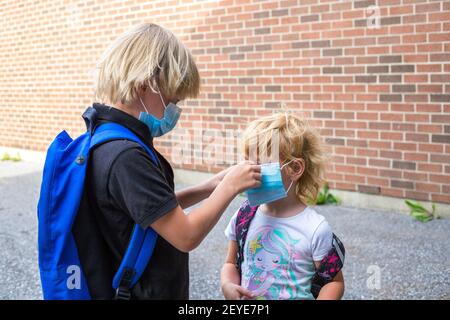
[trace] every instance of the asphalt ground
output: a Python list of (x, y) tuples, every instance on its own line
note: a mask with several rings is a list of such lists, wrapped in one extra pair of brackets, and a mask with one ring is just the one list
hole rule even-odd
[[(344, 299), (450, 299), (450, 220), (442, 219), (424, 223), (419, 222), (404, 214), (377, 210), (359, 209), (342, 206), (320, 206), (315, 209), (327, 218), (334, 231), (344, 243), (346, 248), (346, 258), (344, 273), (346, 288)], [(0, 299), (42, 299), (37, 262), (37, 228), (36, 209), (41, 178), (40, 166), (22, 161), (17, 163), (9, 162), (0, 162), (0, 271)], [(230, 218), (243, 199), (238, 197), (232, 203), (213, 230), (197, 249), (190, 254), (190, 299), (223, 299), (219, 285), (220, 269), (225, 258), (227, 242), (223, 232)], [(177, 188), (185, 187), (179, 184)]]

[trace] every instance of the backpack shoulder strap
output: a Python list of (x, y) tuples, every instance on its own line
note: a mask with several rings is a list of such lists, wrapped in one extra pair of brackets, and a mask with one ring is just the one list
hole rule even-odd
[(324, 258), (322, 259), (319, 267), (316, 271), (313, 277), (311, 285), (311, 292), (315, 298), (317, 298), (322, 287), (333, 280), (335, 277), (341, 270), (344, 264), (345, 256), (345, 250), (344, 246), (338, 237), (333, 233), (332, 246), (330, 250)]
[(251, 222), (253, 219), (258, 208), (258, 206), (251, 207), (247, 199), (241, 206), (238, 211), (236, 221), (235, 229), (236, 239), (238, 246), (238, 251), (236, 257), (236, 266), (241, 274), (241, 268), (244, 257), (244, 248), (247, 235)]
[(90, 149), (105, 142), (120, 139), (124, 139), (132, 141), (137, 143), (143, 147), (151, 157), (155, 164), (158, 164), (156, 157), (151, 149), (143, 142), (130, 130), (123, 126), (113, 122), (109, 122), (101, 125), (96, 129), (93, 135), (91, 140)]
[[(148, 263), (152, 255), (157, 239), (157, 235), (155, 231), (149, 227), (144, 229), (135, 223), (130, 241), (127, 248), (118, 270), (114, 276), (112, 286), (116, 291), (116, 299), (130, 300), (131, 296), (130, 289), (137, 283)], [(144, 148), (151, 157), (155, 164), (158, 165), (157, 159), (153, 151), (144, 143), (130, 130), (119, 124), (110, 122), (99, 126), (94, 133), (91, 140), (90, 149), (105, 142), (120, 139), (124, 139), (136, 142)]]

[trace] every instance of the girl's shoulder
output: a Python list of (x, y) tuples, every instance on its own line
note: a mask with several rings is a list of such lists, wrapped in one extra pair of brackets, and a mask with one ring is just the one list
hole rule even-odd
[(308, 206), (305, 210), (302, 215), (298, 215), (302, 220), (297, 224), (302, 227), (304, 234), (308, 235), (308, 238), (313, 239), (322, 230), (329, 229), (329, 225), (325, 217), (317, 212), (314, 208)]
[(320, 224), (325, 221), (326, 221), (326, 218), (322, 215), (317, 212), (313, 207), (307, 206), (304, 210), (303, 214), (298, 216), (302, 217), (303, 215), (303, 218), (309, 220), (307, 221), (313, 224)]

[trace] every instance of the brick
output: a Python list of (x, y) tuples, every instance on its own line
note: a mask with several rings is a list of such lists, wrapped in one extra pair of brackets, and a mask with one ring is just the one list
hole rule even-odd
[(208, 99), (219, 99), (221, 98), (221, 94), (217, 93), (208, 93)]
[(393, 85), (392, 89), (394, 93), (395, 92), (415, 92), (416, 90), (416, 89), (415, 85)]
[(413, 182), (409, 181), (395, 180), (391, 180), (391, 187), (395, 188), (410, 189), (414, 189), (414, 185)]
[(345, 140), (341, 138), (327, 138), (326, 141), (328, 144), (334, 145), (338, 145), (343, 146), (345, 145)]
[(272, 15), (273, 17), (277, 17), (284, 16), (289, 14), (289, 9), (280, 9), (278, 10), (274, 10), (272, 11)]
[(317, 14), (311, 14), (313, 15), (309, 15), (303, 16), (301, 17), (300, 20), (302, 23), (310, 22), (314, 22), (319, 20), (319, 15)]
[(379, 101), (382, 102), (401, 102), (402, 100), (402, 95), (398, 94), (381, 94), (379, 97)]
[(440, 53), (436, 54), (430, 54), (430, 61), (433, 62), (450, 62), (450, 53)]
[(269, 17), (269, 11), (260, 11), (262, 12), (257, 12), (253, 13), (254, 20), (255, 19), (263, 19)]
[(320, 40), (318, 41), (312, 41), (311, 44), (312, 48), (317, 48), (330, 47), (330, 40)]
[(265, 91), (270, 92), (281, 92), (281, 86), (271, 85), (265, 87)]
[(296, 42), (292, 43), (292, 48), (299, 49), (303, 49), (310, 48), (310, 44), (312, 44), (308, 41), (303, 41), (299, 42)]
[(381, 188), (378, 186), (360, 185), (358, 185), (358, 192), (372, 194), (380, 194), (381, 192)]
[(323, 69), (323, 73), (326, 74), (338, 74), (342, 73), (342, 67), (324, 67)]
[(391, 72), (396, 73), (414, 72), (415, 70), (414, 65), (392, 65), (391, 68)]
[(231, 60), (244, 60), (245, 58), (245, 54), (231, 54), (230, 57)]
[(432, 142), (439, 143), (445, 143), (450, 144), (450, 135), (441, 135), (433, 134), (432, 137)]
[(450, 102), (450, 94), (432, 94), (431, 97), (431, 102)]
[(387, 25), (400, 24), (401, 22), (401, 17), (399, 16), (395, 16), (397, 17), (384, 17), (380, 19), (380, 24), (383, 26)]
[(330, 111), (314, 111), (313, 114), (315, 118), (326, 118), (330, 119), (333, 118), (333, 113)]
[(379, 81), (385, 83), (391, 83), (398, 82), (402, 82), (402, 76), (400, 75), (382, 75), (380, 76), (379, 77)]
[(354, 20), (354, 27), (367, 27), (369, 22), (368, 19), (358, 19)]
[(255, 30), (255, 34), (258, 35), (269, 34), (271, 32), (271, 28), (258, 28), (256, 29)]
[(250, 45), (248, 46), (244, 46), (238, 47), (238, 51), (241, 52), (247, 52), (254, 51), (254, 46)]
[(354, 1), (353, 4), (354, 9), (362, 8), (366, 8), (370, 6), (375, 5), (375, 0), (365, 0), (363, 1)]
[(401, 63), (402, 61), (402, 56), (400, 55), (396, 55), (392, 56), (392, 55), (390, 56), (380, 56), (379, 58), (379, 62), (382, 63)]
[(339, 49), (323, 49), (323, 56), (342, 56), (343, 52), (341, 48), (337, 48)]
[(355, 76), (355, 83), (375, 83), (377, 81), (377, 77), (375, 76)]
[(399, 169), (412, 170), (416, 170), (416, 163), (407, 161), (393, 161), (393, 168)]
[(255, 50), (258, 51), (268, 51), (272, 50), (272, 45), (270, 44), (264, 44), (260, 45), (255, 45)]
[(253, 84), (254, 82), (254, 78), (239, 78), (239, 84)]
[(389, 66), (382, 66), (376, 65), (378, 66), (367, 66), (367, 73), (388, 73), (389, 71)]

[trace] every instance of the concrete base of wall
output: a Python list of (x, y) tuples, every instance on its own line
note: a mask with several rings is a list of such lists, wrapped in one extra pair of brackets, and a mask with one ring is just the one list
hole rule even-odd
[[(380, 209), (392, 212), (407, 214), (409, 211), (403, 199), (385, 196), (374, 195), (340, 190), (332, 190), (332, 193), (340, 197), (342, 201), (342, 205), (360, 208)], [(42, 169), (42, 166), (45, 161), (45, 152), (32, 151), (23, 149), (0, 147), (0, 160), (6, 151), (11, 156), (19, 155), (23, 161), (35, 163), (39, 166), (33, 166), (33, 171), (40, 166)], [(176, 183), (188, 185), (196, 184), (205, 181), (213, 176), (214, 174), (181, 169), (174, 169)], [(441, 217), (450, 219), (450, 204), (437, 203), (437, 212)], [(428, 208), (431, 208), (431, 202), (419, 201)]]
[[(408, 214), (409, 210), (403, 199), (385, 196), (374, 195), (340, 190), (332, 190), (332, 193), (339, 197), (342, 201), (342, 205), (359, 208), (364, 208), (379, 209), (397, 213)], [(213, 176), (213, 174), (180, 169), (175, 169), (175, 179), (177, 183), (188, 184), (199, 183)], [(441, 217), (450, 219), (450, 205), (439, 203), (436, 204), (438, 213)], [(424, 204), (426, 208), (431, 208), (431, 202), (420, 201), (420, 203)]]
[(0, 160), (6, 152), (7, 153), (12, 157), (14, 157), (18, 155), (20, 156), (21, 160), (38, 164), (44, 164), (45, 161), (46, 153), (41, 151), (35, 151), (23, 149), (14, 148), (8, 147), (4, 147), (0, 146)]

